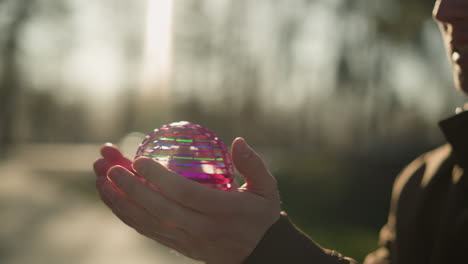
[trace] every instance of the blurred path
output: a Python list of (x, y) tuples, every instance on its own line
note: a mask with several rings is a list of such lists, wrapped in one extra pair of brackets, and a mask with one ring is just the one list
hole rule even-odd
[(94, 175), (92, 171), (92, 162), (98, 158), (99, 145), (25, 145), (18, 148), (10, 158), (0, 163), (1, 182), (0, 187), (0, 264), (25, 264), (29, 263), (42, 264), (65, 263), (69, 264), (88, 263), (94, 264), (105, 263), (119, 264), (130, 263), (134, 264), (175, 263), (180, 264), (197, 263), (141, 236), (118, 220), (99, 201), (94, 188)]

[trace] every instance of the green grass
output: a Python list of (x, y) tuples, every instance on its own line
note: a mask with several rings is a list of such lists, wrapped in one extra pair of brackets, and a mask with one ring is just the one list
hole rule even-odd
[(297, 225), (315, 241), (325, 248), (337, 251), (346, 256), (358, 260), (361, 264), (366, 255), (375, 250), (377, 246), (379, 230), (374, 230), (367, 228), (345, 225), (340, 226), (336, 225), (310, 224), (303, 224), (297, 223)]

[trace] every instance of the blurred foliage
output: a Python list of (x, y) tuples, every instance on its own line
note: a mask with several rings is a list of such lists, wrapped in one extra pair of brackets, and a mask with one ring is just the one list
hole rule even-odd
[(272, 171), (279, 183), (283, 209), (287, 212), (295, 223), (315, 240), (324, 246), (341, 252), (346, 255), (362, 261), (366, 254), (376, 249), (379, 231), (387, 217), (390, 203), (390, 196), (394, 179), (407, 163), (422, 153), (434, 147), (423, 144), (393, 145), (384, 143), (377, 146), (372, 151), (348, 153), (303, 153), (292, 156), (285, 153), (279, 170)]

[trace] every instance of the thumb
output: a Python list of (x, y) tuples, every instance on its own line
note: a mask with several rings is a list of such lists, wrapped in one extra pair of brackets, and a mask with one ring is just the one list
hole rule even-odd
[(268, 198), (272, 198), (278, 195), (276, 179), (271, 174), (266, 167), (263, 160), (247, 143), (243, 138), (236, 138), (232, 144), (232, 157), (234, 166), (246, 181), (245, 189), (249, 191)]

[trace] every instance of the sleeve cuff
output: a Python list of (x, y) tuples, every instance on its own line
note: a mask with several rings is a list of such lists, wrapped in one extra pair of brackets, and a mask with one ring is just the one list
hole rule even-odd
[(321, 247), (292, 223), (284, 212), (281, 212), (279, 220), (272, 225), (267, 231), (257, 246), (249, 257), (245, 260), (244, 264), (273, 263), (291, 263), (338, 264), (348, 264), (350, 262), (342, 257), (339, 253), (321, 248)]

